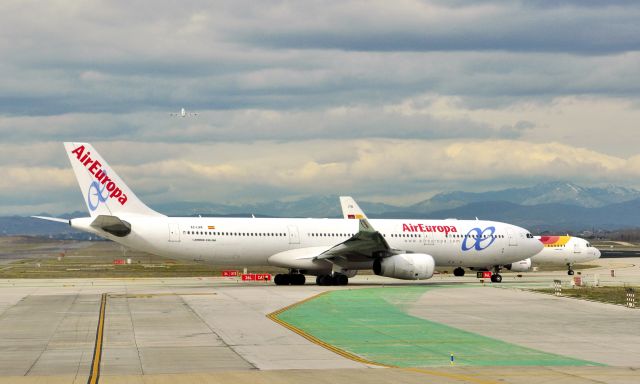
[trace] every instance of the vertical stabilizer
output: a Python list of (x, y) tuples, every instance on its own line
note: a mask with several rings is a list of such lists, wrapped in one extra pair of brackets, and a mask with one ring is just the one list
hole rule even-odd
[(123, 213), (147, 215), (161, 215), (148, 207), (136, 197), (133, 192), (89, 143), (77, 143), (65, 142), (64, 146), (81, 190), (84, 199), (91, 216), (105, 215), (116, 216)]
[(343, 216), (346, 219), (358, 219), (358, 220), (367, 218), (362, 210), (351, 196), (340, 196), (340, 199)]

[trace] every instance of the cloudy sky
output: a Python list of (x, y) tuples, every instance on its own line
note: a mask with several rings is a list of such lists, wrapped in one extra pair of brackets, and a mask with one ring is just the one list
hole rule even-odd
[[(363, 200), (407, 204), (450, 190), (480, 191), (530, 185), (545, 181), (566, 180), (586, 186), (612, 184), (640, 188), (640, 5), (637, 1), (540, 0), (534, 1), (241, 1), (48, 1), (7, 0), (0, 2), (0, 214), (58, 213), (86, 209), (61, 142), (90, 141), (145, 202), (200, 201), (235, 203), (291, 199), (312, 195), (349, 194)], [(182, 107), (199, 112), (198, 117), (183, 119), (168, 116)]]

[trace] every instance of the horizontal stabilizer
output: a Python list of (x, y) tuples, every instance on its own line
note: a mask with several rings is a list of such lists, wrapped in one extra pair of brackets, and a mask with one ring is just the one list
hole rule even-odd
[(131, 224), (115, 216), (105, 215), (98, 215), (94, 221), (91, 224), (92, 227), (100, 229), (115, 236), (119, 237), (123, 237), (128, 235), (131, 231)]
[(50, 217), (38, 216), (31, 216), (31, 217), (44, 220), (63, 223), (70, 225), (70, 220), (66, 219)]

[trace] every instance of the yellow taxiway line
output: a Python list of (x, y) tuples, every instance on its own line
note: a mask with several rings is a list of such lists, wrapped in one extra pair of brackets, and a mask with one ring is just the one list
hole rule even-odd
[(90, 375), (88, 379), (88, 384), (94, 384), (98, 383), (100, 371), (100, 365), (102, 354), (103, 339), (104, 333), (105, 313), (107, 298), (107, 293), (103, 293), (102, 295), (99, 315), (99, 319), (96, 333), (96, 337)]

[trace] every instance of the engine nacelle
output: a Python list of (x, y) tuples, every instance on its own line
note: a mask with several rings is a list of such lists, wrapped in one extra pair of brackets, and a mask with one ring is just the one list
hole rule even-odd
[(373, 264), (373, 270), (376, 275), (406, 280), (417, 280), (428, 279), (432, 277), (435, 269), (435, 262), (432, 256), (425, 254), (416, 254), (400, 254), (375, 260)]
[(508, 270), (510, 270), (514, 272), (525, 272), (530, 270), (532, 265), (531, 259), (529, 258), (524, 260), (510, 264), (505, 266)]

